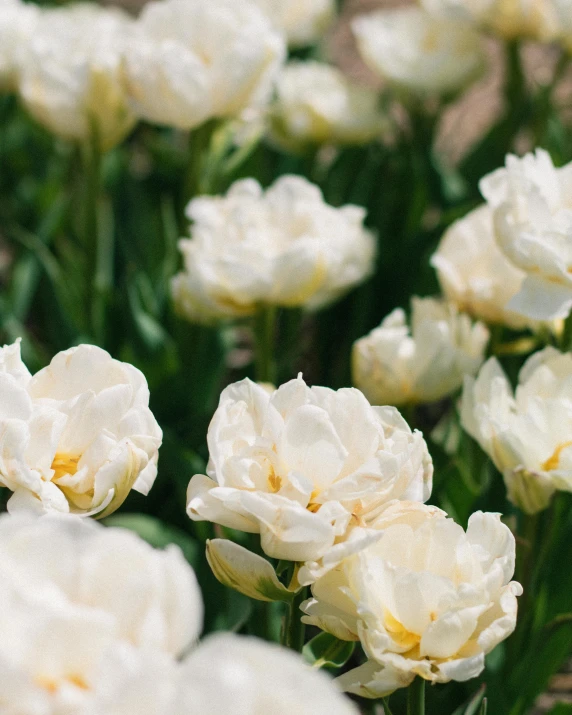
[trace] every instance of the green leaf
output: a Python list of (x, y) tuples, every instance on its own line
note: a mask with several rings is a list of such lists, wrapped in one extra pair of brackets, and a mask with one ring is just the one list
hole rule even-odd
[(113, 515), (101, 521), (107, 526), (125, 528), (134, 532), (149, 544), (157, 548), (164, 548), (170, 544), (176, 544), (182, 551), (185, 557), (194, 567), (197, 563), (199, 555), (199, 547), (197, 542), (183, 531), (165, 524), (157, 518), (143, 514), (122, 513)]
[[(460, 706), (454, 711), (453, 715), (478, 715), (485, 715), (486, 711), (486, 701), (484, 697), (486, 690), (486, 684), (483, 684), (476, 692), (467, 703)], [(483, 704), (485, 709), (483, 712)]]
[(558, 703), (549, 711), (548, 711), (546, 715), (572, 715), (572, 704), (564, 703)]
[(349, 659), (354, 651), (355, 645), (355, 641), (343, 641), (328, 633), (322, 632), (309, 641), (304, 647), (302, 653), (307, 662), (317, 668), (325, 667), (338, 668), (342, 667)]

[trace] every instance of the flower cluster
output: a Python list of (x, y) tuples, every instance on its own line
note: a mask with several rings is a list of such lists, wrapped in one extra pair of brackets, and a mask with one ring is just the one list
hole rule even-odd
[(154, 482), (157, 472), (158, 449), (162, 440), (162, 432), (149, 408), (149, 391), (143, 374), (131, 365), (114, 360), (103, 350), (91, 345), (82, 345), (57, 354), (49, 365), (32, 376), (20, 358), (20, 343), (0, 348), (0, 392), (3, 406), (0, 417), (0, 484), (14, 492), (7, 504), (11, 513), (22, 510), (40, 513), (55, 511), (102, 517), (119, 508), (132, 488), (146, 495)]
[(295, 711), (304, 715), (355, 714), (352, 704), (334, 689), (326, 676), (312, 671), (292, 654), (266, 643), (229, 634), (214, 636), (195, 648), (202, 627), (203, 605), (196, 578), (177, 546), (171, 545), (164, 551), (156, 551), (132, 533), (67, 516), (35, 518), (7, 515), (0, 517), (0, 596), (3, 605), (0, 616), (0, 708), (5, 715), (59, 713), (74, 715), (130, 715), (189, 715), (192, 711), (208, 714), (271, 712), (281, 715)]
[(208, 431), (210, 457), (208, 476), (194, 475), (188, 487), (188, 515), (195, 520), (207, 519), (227, 527), (260, 534), (262, 550), (270, 557), (297, 562), (298, 567), (288, 588), (279, 582), (269, 562), (226, 540), (211, 540), (207, 554), (214, 573), (222, 582), (260, 600), (288, 600), (299, 584), (312, 584), (313, 598), (303, 604), (306, 621), (344, 640), (360, 640), (369, 658), (368, 663), (339, 678), (343, 689), (368, 697), (380, 697), (409, 684), (417, 674), (430, 681), (466, 680), (479, 674), (484, 666), (484, 656), (513, 631), (516, 623), (516, 597), (522, 591), (519, 584), (510, 581), (514, 570), (515, 542), (510, 531), (495, 514), (475, 513), (466, 533), (440, 510), (421, 504), (431, 495), (432, 465), (426, 445), (419, 431), (412, 432), (394, 407), (372, 407), (358, 389), (308, 388), (300, 377), (271, 392), (247, 380), (225, 389)]

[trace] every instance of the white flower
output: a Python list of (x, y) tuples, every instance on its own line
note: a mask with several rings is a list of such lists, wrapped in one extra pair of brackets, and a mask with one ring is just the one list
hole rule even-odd
[(309, 143), (327, 143), (341, 144), (364, 143), (380, 135), (382, 121), (378, 105), (378, 94), (373, 90), (358, 86), (348, 80), (341, 71), (334, 67), (320, 62), (308, 61), (291, 63), (285, 67), (278, 78), (276, 99), (272, 113), (272, 133), (279, 143), (298, 145)]
[(431, 259), (431, 264), (435, 267), (441, 288), (447, 299), (456, 304), (458, 309), (486, 322), (502, 324), (517, 329), (535, 325), (533, 321), (506, 308), (507, 304), (518, 292), (526, 274), (510, 262), (496, 244), (493, 227), (492, 211), (488, 205), (482, 205), (451, 225), (443, 236), (436, 252)]
[(172, 289), (177, 310), (191, 320), (205, 321), (229, 317), (254, 314), (262, 303), (289, 307), (300, 306), (316, 309), (328, 304), (365, 279), (373, 269), (375, 245), (373, 237), (363, 226), (364, 209), (351, 205), (335, 208), (325, 203), (320, 189), (300, 176), (282, 176), (265, 192), (254, 178), (236, 181), (225, 196), (196, 198), (188, 205), (187, 214), (193, 221), (190, 240), (181, 240), (179, 245), (184, 257), (185, 270), (173, 278)]
[(437, 18), (416, 7), (406, 7), (378, 11), (353, 20), (352, 26), (361, 56), (371, 69), (399, 88), (423, 96), (435, 94), (447, 95), (462, 89), (479, 75), (484, 65), (484, 54), (480, 35), (468, 24), (451, 19)]
[(449, 395), (461, 386), (465, 374), (474, 374), (482, 363), (489, 336), (487, 328), (481, 323), (473, 323), (467, 315), (458, 312), (455, 306), (436, 299), (412, 297), (411, 328), (407, 325), (405, 313), (402, 309), (396, 309), (383, 320), (380, 326), (354, 344), (352, 357), (353, 381), (371, 402), (397, 405), (433, 402)]
[(360, 640), (368, 657), (367, 662), (337, 679), (346, 691), (372, 698), (381, 697), (410, 684), (416, 675), (433, 682), (462, 681), (475, 677), (484, 669), (484, 656), (515, 629), (517, 608), (516, 596), (522, 592), (520, 584), (510, 581), (514, 571), (515, 543), (510, 530), (500, 522), (500, 515), (478, 512), (470, 517), (466, 534), (462, 528), (434, 507), (397, 503), (378, 525), (383, 533), (382, 539), (346, 560), (312, 586), (313, 598), (304, 603), (305, 620), (348, 640)]
[[(141, 713), (164, 713), (170, 710), (146, 708), (153, 698), (164, 703), (155, 677), (174, 671), (174, 662), (198, 637), (202, 624), (202, 599), (194, 573), (177, 546), (170, 545), (165, 551), (155, 550), (127, 530), (103, 527), (94, 522), (67, 516), (37, 518), (5, 515), (0, 518), (0, 707), (1, 713), (35, 715)], [(140, 698), (144, 695), (145, 707), (139, 710), (119, 706), (136, 697), (132, 680), (137, 682)], [(92, 703), (104, 699), (111, 694), (114, 707), (98, 709)]]
[(207, 715), (221, 715), (225, 713), (236, 715), (293, 715), (357, 715), (357, 708), (341, 694), (339, 690), (327, 675), (306, 665), (297, 654), (273, 644), (256, 639), (228, 634), (220, 634), (208, 638), (187, 659), (183, 665), (181, 681), (185, 684), (181, 689), (183, 695), (171, 715), (188, 715), (195, 712)]
[(271, 394), (247, 379), (229, 386), (222, 392), (218, 408), (211, 422), (207, 438), (210, 455), (207, 475), (194, 475), (188, 487), (188, 515), (195, 520), (208, 520), (247, 532), (260, 533), (262, 549), (269, 556), (308, 563), (300, 582), (308, 582), (321, 568), (330, 567), (360, 540), (368, 538), (367, 528), (379, 508), (395, 498), (426, 500), (430, 495), (432, 480), (432, 463), (421, 433), (412, 431), (396, 410), (390, 407), (372, 407), (358, 390), (350, 388), (336, 391), (322, 387), (309, 387), (299, 378), (286, 383)]
[(545, 508), (555, 490), (572, 491), (572, 411), (570, 407), (572, 396), (572, 355), (548, 347), (529, 358), (520, 371), (518, 385), (514, 394), (508, 379), (497, 361), (492, 358), (482, 367), (476, 379), (467, 377), (462, 400), (462, 425), (478, 442), (491, 458), (504, 477), (510, 500), (526, 512), (533, 513)]
[(564, 3), (568, 0), (422, 0), (422, 4), (429, 12), (447, 17), (462, 18), (476, 23), (482, 27), (509, 39), (521, 36), (527, 36), (539, 39), (550, 39), (555, 33), (557, 20), (555, 6), (559, 1)]
[(108, 148), (121, 140), (132, 127), (135, 120), (128, 107), (120, 76), (121, 57), (125, 39), (131, 30), (131, 21), (127, 15), (116, 9), (102, 8), (95, 4), (79, 3), (72, 6), (42, 11), (32, 36), (27, 42), (25, 51), (20, 53), (19, 72), (19, 91), (25, 105), (35, 118), (56, 134), (71, 139), (83, 141), (90, 139), (92, 128), (96, 131), (102, 148)]
[(508, 154), (505, 168), (501, 168), (484, 177), (480, 183), (481, 192), (493, 210), (495, 234), (498, 245), (512, 263), (527, 274), (519, 292), (508, 304), (508, 308), (534, 319), (547, 320), (567, 317), (572, 305), (572, 163), (556, 169), (548, 153), (539, 149), (534, 154), (528, 154), (521, 159)]
[(260, 9), (271, 19), (276, 28), (285, 34), (288, 40), (288, 44), (293, 47), (297, 47), (312, 44), (319, 40), (333, 19), (335, 10), (334, 0), (254, 0)]
[(17, 0), (0, 0), (0, 89), (14, 90), (17, 85), (17, 70), (21, 56), (26, 51), (29, 42), (35, 30), (40, 11), (36, 5), (24, 3)]
[(0, 483), (14, 492), (8, 503), (9, 511), (27, 510), (41, 513), (54, 511), (105, 516), (120, 506), (131, 489), (147, 494), (156, 476), (158, 453), (163, 435), (148, 406), (149, 391), (143, 374), (131, 365), (114, 360), (102, 349), (89, 345), (82, 345), (57, 354), (49, 365), (32, 377), (21, 361), (19, 342), (0, 350)]
[(150, 121), (189, 130), (212, 118), (234, 117), (247, 108), (263, 104), (268, 100), (276, 75), (285, 56), (285, 44), (282, 35), (273, 29), (269, 21), (251, 0), (164, 0), (146, 4), (137, 23), (137, 32), (129, 40), (125, 58), (125, 79), (132, 106), (139, 116)]

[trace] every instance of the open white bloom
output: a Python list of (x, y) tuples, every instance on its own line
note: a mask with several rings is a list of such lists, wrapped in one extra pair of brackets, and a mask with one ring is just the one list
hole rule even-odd
[(139, 116), (150, 121), (185, 129), (191, 129), (212, 118), (235, 117), (247, 108), (264, 104), (268, 99), (278, 70), (285, 56), (285, 43), (282, 35), (272, 28), (270, 21), (251, 0), (162, 0), (146, 4), (137, 22), (137, 31), (129, 40), (125, 58), (124, 75), (132, 106)]
[[(322, 387), (308, 387), (299, 377), (284, 384), (271, 394), (248, 379), (229, 386), (222, 392), (218, 408), (210, 424), (207, 438), (210, 456), (207, 475), (195, 475), (189, 483), (187, 512), (193, 520), (208, 520), (247, 532), (260, 533), (262, 549), (270, 556), (295, 561), (314, 562), (333, 552), (332, 562), (345, 550), (345, 542), (367, 537), (367, 528), (379, 508), (391, 500), (401, 498), (424, 501), (430, 496), (432, 481), (432, 462), (421, 433), (412, 431), (395, 408), (371, 406), (359, 390), (349, 388), (336, 391)], [(307, 566), (313, 573), (321, 566), (313, 562)]]
[(437, 15), (460, 18), (469, 20), (488, 30), (507, 38), (526, 36), (538, 39), (550, 39), (556, 34), (558, 17), (555, 6), (568, 0), (422, 0), (422, 5), (429, 11)]
[[(118, 706), (126, 703), (130, 680), (136, 679), (142, 696), (166, 702), (157, 689), (143, 686), (146, 679), (154, 681), (158, 673), (168, 674), (174, 667), (174, 662), (197, 638), (202, 626), (202, 598), (192, 568), (188, 565), (178, 547), (171, 545), (164, 551), (155, 550), (128, 530), (103, 527), (94, 522), (67, 516), (49, 516), (42, 518), (3, 515), (0, 521), (0, 712), (12, 715), (59, 715), (64, 712), (72, 715), (161, 712), (169, 710), (128, 709)], [(92, 703), (112, 693), (117, 707), (98, 709)]]
[(572, 355), (548, 347), (531, 356), (521, 369), (517, 389), (513, 391), (508, 379), (496, 359), (492, 358), (484, 365), (475, 379), (467, 377), (463, 395), (461, 416), (463, 428), (476, 439), (503, 475), (511, 501), (530, 514), (546, 508), (555, 490), (572, 491)]
[(338, 68), (320, 62), (308, 61), (291, 63), (285, 67), (278, 78), (276, 99), (272, 113), (272, 133), (279, 143), (296, 146), (311, 143), (355, 144), (368, 142), (379, 135), (382, 127), (382, 120), (378, 105), (378, 94), (369, 88), (354, 85)]
[(41, 513), (52, 511), (104, 516), (121, 506), (131, 488), (146, 495), (156, 478), (158, 453), (163, 434), (149, 408), (149, 391), (143, 374), (131, 365), (114, 360), (103, 349), (90, 345), (82, 345), (57, 354), (49, 365), (32, 377), (21, 361), (19, 341), (0, 350), (0, 483), (14, 492), (8, 503), (9, 512), (25, 510)]
[(488, 323), (502, 324), (517, 329), (529, 326), (535, 322), (506, 308), (507, 304), (518, 292), (526, 274), (509, 261), (496, 244), (494, 234), (492, 212), (486, 203), (452, 224), (443, 236), (437, 250), (430, 260), (436, 270), (441, 288), (446, 298), (457, 305), (458, 309)]
[(382, 538), (342, 563), (312, 586), (313, 598), (303, 603), (304, 620), (347, 640), (360, 640), (368, 657), (367, 662), (337, 679), (346, 691), (372, 698), (381, 697), (410, 684), (417, 675), (431, 682), (464, 681), (477, 676), (484, 668), (485, 655), (515, 629), (518, 596), (522, 591), (520, 584), (510, 580), (514, 572), (515, 542), (511, 532), (500, 520), (500, 515), (478, 512), (472, 515), (466, 532), (437, 508), (421, 505), (397, 504), (379, 526), (383, 531)]
[(479, 75), (484, 65), (484, 54), (481, 37), (470, 24), (452, 19), (434, 17), (421, 8), (409, 6), (401, 8), (382, 10), (356, 18), (352, 24), (361, 56), (369, 67), (398, 88), (421, 96), (434, 95), (448, 95), (462, 89)]
[(35, 118), (56, 134), (70, 139), (87, 141), (95, 130), (102, 149), (108, 148), (121, 140), (132, 127), (135, 120), (128, 107), (120, 75), (122, 52), (126, 37), (131, 31), (132, 22), (128, 16), (117, 9), (104, 8), (92, 3), (80, 3), (66, 7), (43, 10), (24, 51), (19, 54), (19, 91), (25, 105)]
[(366, 278), (373, 269), (375, 242), (373, 236), (363, 227), (364, 209), (351, 205), (335, 208), (325, 203), (320, 189), (300, 176), (282, 176), (265, 192), (255, 179), (246, 179), (235, 182), (225, 196), (199, 197), (190, 202), (186, 213), (193, 222), (190, 240), (181, 240), (179, 246), (183, 254), (185, 270), (174, 277), (172, 284), (173, 299), (180, 313), (191, 320), (204, 321), (255, 314), (261, 304), (317, 309), (333, 301)]
[(182, 669), (182, 695), (172, 715), (188, 715), (195, 712), (207, 715), (219, 715), (225, 713), (236, 715), (338, 715), (357, 715), (358, 710), (339, 690), (326, 674), (310, 667), (295, 653), (279, 646), (249, 637), (242, 637), (230, 634), (220, 634), (208, 638), (186, 659)]
[(31, 37), (35, 30), (40, 11), (36, 5), (25, 3), (18, 0), (0, 0), (0, 90), (14, 90), (17, 85), (17, 70), (21, 56), (26, 50)]
[(481, 192), (493, 210), (494, 228), (498, 245), (512, 263), (527, 274), (520, 290), (508, 304), (509, 309), (538, 320), (548, 320), (567, 317), (572, 306), (572, 162), (561, 168), (555, 168), (547, 151), (539, 149), (533, 154), (528, 154), (521, 158), (511, 155), (507, 156), (505, 168), (499, 169), (484, 177), (480, 183)]
[(312, 44), (319, 40), (334, 18), (335, 10), (334, 0), (254, 0), (260, 9), (270, 18), (275, 27), (286, 35), (289, 46), (298, 47)]
[(476, 373), (483, 361), (490, 331), (481, 323), (473, 323), (469, 316), (458, 312), (454, 305), (437, 299), (412, 297), (411, 328), (407, 325), (406, 315), (402, 309), (396, 309), (383, 320), (380, 326), (354, 343), (352, 361), (354, 383), (372, 403), (401, 405), (433, 402), (449, 395), (462, 385), (464, 375)]

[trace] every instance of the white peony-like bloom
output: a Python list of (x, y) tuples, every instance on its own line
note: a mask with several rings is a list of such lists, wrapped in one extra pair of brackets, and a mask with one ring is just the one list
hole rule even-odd
[(447, 95), (463, 89), (480, 74), (484, 66), (484, 54), (481, 37), (470, 24), (452, 19), (434, 17), (419, 7), (410, 7), (382, 10), (356, 18), (352, 24), (361, 56), (369, 67), (398, 88), (417, 95)]
[(146, 4), (137, 22), (137, 31), (129, 40), (125, 56), (124, 77), (133, 108), (139, 116), (149, 121), (190, 130), (210, 119), (235, 117), (248, 108), (265, 104), (269, 98), (276, 75), (284, 59), (286, 51), (282, 34), (272, 28), (270, 21), (251, 0), (163, 0)]
[(402, 309), (396, 309), (383, 320), (380, 326), (354, 343), (352, 359), (353, 383), (374, 403), (401, 405), (433, 402), (445, 397), (461, 387), (464, 375), (476, 373), (483, 361), (490, 331), (481, 323), (473, 323), (467, 315), (458, 312), (454, 305), (437, 299), (412, 297), (411, 328), (407, 325), (406, 315)]
[(421, 0), (422, 4), (429, 12), (446, 17), (461, 18), (475, 23), (483, 28), (509, 39), (524, 36), (544, 40), (553, 38), (558, 28), (558, 17), (556, 7), (560, 2), (565, 4), (569, 0)]
[(312, 44), (319, 40), (334, 18), (335, 12), (335, 0), (254, 0), (260, 9), (270, 18), (275, 27), (286, 35), (289, 46), (298, 47)]
[(178, 311), (190, 320), (205, 321), (254, 314), (262, 304), (317, 309), (333, 301), (366, 278), (374, 267), (375, 239), (363, 226), (365, 211), (360, 207), (349, 205), (337, 209), (325, 203), (320, 189), (300, 176), (282, 176), (265, 192), (255, 179), (246, 179), (235, 182), (225, 196), (199, 197), (190, 202), (186, 213), (193, 222), (190, 240), (181, 240), (179, 245), (183, 254), (185, 270), (174, 277), (172, 284), (173, 297)]
[(515, 630), (518, 596), (523, 592), (519, 583), (510, 580), (514, 573), (515, 543), (513, 535), (496, 514), (477, 512), (471, 516), (466, 532), (438, 509), (420, 504), (397, 503), (381, 517), (379, 525), (384, 537), (357, 554), (345, 560), (312, 586), (312, 597), (301, 606), (307, 615), (302, 619), (347, 640), (360, 640), (369, 661), (338, 678), (338, 682), (346, 691), (372, 698), (382, 697), (410, 684), (417, 675), (431, 682), (464, 681), (479, 675), (484, 667), (485, 655)]
[(481, 192), (493, 210), (495, 234), (498, 245), (512, 263), (527, 274), (520, 290), (508, 304), (509, 309), (537, 320), (549, 320), (566, 317), (572, 307), (572, 162), (561, 168), (555, 168), (547, 151), (539, 149), (533, 154), (528, 154), (521, 158), (511, 155), (507, 156), (505, 168), (499, 169), (484, 177), (479, 184)]
[[(0, 612), (0, 711), (12, 715), (57, 715), (64, 713), (86, 715), (170, 712), (158, 706), (167, 702), (165, 688), (157, 688), (157, 675), (173, 675), (175, 661), (197, 638), (202, 626), (202, 597), (193, 571), (178, 548), (171, 544), (164, 552), (154, 549), (127, 530), (103, 527), (94, 522), (67, 516), (49, 516), (42, 518), (3, 515), (0, 519), (0, 596), (3, 606)], [(126, 706), (138, 699), (146, 704), (140, 711)], [(112, 708), (94, 706), (112, 700)]]
[(427, 500), (431, 492), (433, 467), (426, 445), (420, 432), (411, 430), (395, 408), (371, 406), (359, 390), (351, 388), (336, 391), (322, 387), (310, 387), (299, 377), (284, 384), (271, 394), (248, 379), (229, 386), (222, 392), (219, 404), (208, 430), (209, 462), (206, 475), (195, 475), (189, 483), (187, 512), (193, 520), (207, 520), (251, 533), (260, 533), (262, 549), (268, 556), (307, 563), (299, 582), (309, 582), (321, 568), (331, 567), (347, 548), (357, 548), (362, 539), (369, 539), (368, 528), (378, 509), (393, 499)]
[(185, 685), (181, 689), (183, 696), (179, 699), (173, 715), (186, 715), (190, 713), (248, 715), (262, 714), (283, 715), (358, 715), (358, 710), (339, 690), (326, 674), (306, 665), (298, 654), (276, 645), (250, 637), (243, 637), (230, 634), (221, 634), (208, 637), (183, 663), (182, 681)]
[(19, 57), (19, 91), (26, 107), (37, 120), (53, 132), (69, 139), (87, 141), (95, 130), (102, 149), (109, 148), (121, 140), (133, 126), (135, 119), (128, 107), (120, 72), (124, 43), (131, 30), (132, 22), (128, 16), (117, 9), (103, 8), (93, 3), (79, 3), (72, 6), (42, 11), (33, 33)]
[(25, 3), (18, 0), (0, 0), (0, 90), (14, 90), (17, 86), (17, 69), (21, 60), (21, 56), (26, 50), (36, 27), (40, 11), (36, 5)]
[(503, 475), (507, 487), (509, 499), (527, 513), (534, 513), (545, 508), (556, 490), (572, 491), (572, 412), (569, 405), (572, 395), (572, 355), (548, 347), (531, 356), (520, 370), (518, 386), (514, 392), (507, 377), (496, 359), (492, 358), (487, 361), (476, 378), (467, 378), (463, 393), (461, 416), (464, 429), (476, 439)]
[(444, 234), (437, 250), (431, 259), (431, 264), (436, 270), (441, 288), (446, 298), (457, 305), (458, 309), (488, 323), (501, 324), (517, 329), (531, 326), (535, 321), (505, 308), (511, 299), (517, 294), (525, 277), (525, 273), (510, 262), (495, 242), (492, 211), (486, 204), (473, 210), (463, 218), (454, 222)]
[(285, 67), (278, 78), (276, 99), (272, 113), (272, 133), (279, 143), (296, 146), (311, 143), (357, 144), (367, 142), (380, 135), (383, 124), (378, 105), (378, 94), (373, 90), (355, 85), (337, 68), (320, 62), (308, 61), (291, 63)]
[(114, 360), (103, 349), (90, 345), (82, 345), (57, 354), (49, 365), (32, 377), (21, 360), (19, 341), (0, 350), (0, 392), (2, 396), (0, 412), (0, 483), (14, 492), (7, 505), (10, 512), (24, 510), (42, 513), (53, 511), (102, 516), (109, 514), (121, 505), (131, 489), (147, 494), (157, 474), (158, 449), (162, 440), (162, 433), (149, 408), (149, 391), (143, 374), (131, 365)]

